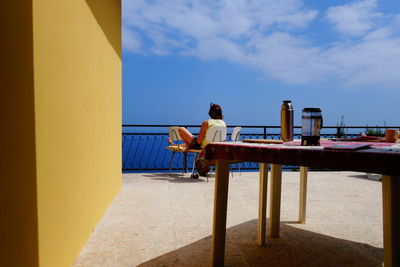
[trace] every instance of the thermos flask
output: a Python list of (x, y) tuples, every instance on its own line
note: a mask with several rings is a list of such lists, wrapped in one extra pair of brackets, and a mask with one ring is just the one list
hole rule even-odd
[(292, 104), (290, 100), (284, 100), (281, 109), (281, 139), (286, 142), (291, 141), (293, 141), (293, 109)]
[(321, 112), (321, 109), (317, 108), (304, 108), (302, 112), (302, 133), (301, 144), (304, 146), (316, 146), (320, 145), (320, 131), (323, 126), (323, 120)]

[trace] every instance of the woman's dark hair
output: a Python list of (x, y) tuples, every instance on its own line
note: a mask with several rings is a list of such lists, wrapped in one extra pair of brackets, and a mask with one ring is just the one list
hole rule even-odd
[(221, 106), (217, 104), (212, 104), (211, 102), (210, 106), (209, 115), (212, 119), (223, 119), (222, 111)]

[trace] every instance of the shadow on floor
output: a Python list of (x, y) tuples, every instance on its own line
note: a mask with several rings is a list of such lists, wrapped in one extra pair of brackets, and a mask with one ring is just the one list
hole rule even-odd
[[(256, 242), (257, 236), (257, 220), (253, 220), (227, 229), (226, 247), (225, 256), (225, 266), (270, 266), (274, 267), (289, 266), (305, 266), (309, 267), (332, 266), (356, 266), (373, 267), (382, 266), (383, 253), (383, 249), (352, 241), (340, 239), (300, 229), (293, 226), (288, 223), (281, 223), (281, 237), (277, 239), (269, 239), (267, 245), (263, 247), (258, 246)], [(156, 266), (210, 266), (211, 236), (205, 238), (180, 248), (138, 265), (139, 267)]]
[(352, 175), (347, 175), (347, 177), (349, 177), (361, 179), (367, 180), (380, 182), (381, 180), (381, 175), (377, 174), (356, 174)]
[(183, 177), (181, 173), (170, 173), (172, 174), (166, 173), (147, 173), (149, 174), (144, 174), (141, 176), (151, 178), (152, 180), (165, 181), (173, 183), (191, 183), (206, 182), (206, 177), (201, 177), (197, 179), (194, 179), (190, 177), (191, 173), (185, 173)]

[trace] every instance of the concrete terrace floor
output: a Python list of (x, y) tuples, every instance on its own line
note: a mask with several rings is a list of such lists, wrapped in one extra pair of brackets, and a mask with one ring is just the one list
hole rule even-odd
[[(257, 246), (258, 187), (259, 180), (257, 172), (234, 173), (234, 177), (230, 179), (228, 207), (225, 266), (382, 266), (383, 256), (381, 186), (379, 181), (366, 179), (365, 173), (345, 172), (310, 172), (308, 180), (307, 219), (306, 224), (298, 224), (299, 172), (283, 172), (281, 216), (281, 237), (277, 239), (269, 239), (266, 247)], [(131, 266), (210, 266), (210, 258), (213, 208), (214, 178), (197, 180), (175, 174), (170, 177), (167, 173), (144, 173), (140, 174), (123, 174), (123, 187), (99, 223), (73, 266), (105, 266), (110, 267)]]

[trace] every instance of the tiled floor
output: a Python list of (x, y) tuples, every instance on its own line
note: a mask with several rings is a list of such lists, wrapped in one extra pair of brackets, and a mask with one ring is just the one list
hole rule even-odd
[[(298, 219), (298, 184), (299, 172), (287, 172), (283, 173), (281, 220), (281, 238), (269, 240), (267, 246), (261, 248), (256, 244), (258, 201), (258, 173), (247, 172), (240, 175), (236, 172), (230, 182), (228, 206), (226, 251), (225, 262), (228, 266), (381, 266), (383, 254), (382, 235), (381, 182), (367, 179), (365, 173), (343, 172), (310, 172), (308, 182), (307, 223), (303, 225), (295, 223)], [(88, 266), (209, 266), (210, 258), (213, 206), (214, 178), (210, 178), (208, 184), (204, 179), (196, 180), (176, 175), (171, 177), (164, 173), (147, 173), (143, 174), (123, 174), (123, 188), (111, 205), (74, 264), (75, 267)]]

